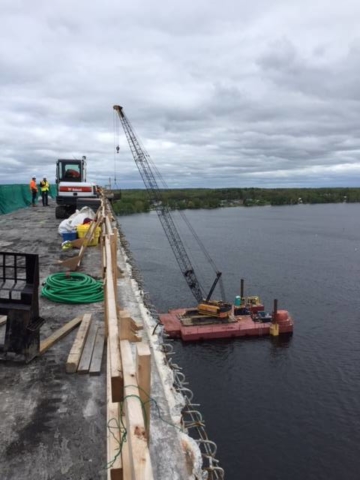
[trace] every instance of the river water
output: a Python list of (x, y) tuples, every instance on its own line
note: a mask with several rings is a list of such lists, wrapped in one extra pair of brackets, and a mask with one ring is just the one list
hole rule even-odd
[[(290, 311), (295, 321), (294, 334), (290, 340), (278, 340), (267, 338), (221, 340), (191, 344), (175, 341), (176, 361), (182, 367), (205, 420), (208, 435), (218, 446), (218, 458), (225, 471), (225, 480), (252, 479), (257, 480), (360, 479), (360, 249), (360, 204), (330, 204), (330, 205), (241, 208), (187, 211), (187, 216), (223, 275), (227, 301), (239, 294), (240, 277), (245, 279), (245, 295), (259, 295), (267, 310), (271, 310), (273, 299), (278, 298), (279, 307)], [(195, 302), (181, 274), (156, 214), (152, 213), (118, 218), (144, 280), (145, 289), (160, 312), (176, 307), (193, 306)], [(206, 291), (216, 277), (180, 221), (178, 227)], [(219, 298), (219, 292), (215, 291), (214, 298)]]

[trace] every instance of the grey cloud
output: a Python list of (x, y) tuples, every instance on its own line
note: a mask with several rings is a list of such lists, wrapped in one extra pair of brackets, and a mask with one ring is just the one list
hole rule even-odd
[[(170, 186), (181, 187), (346, 185), (356, 183), (360, 145), (358, 138), (359, 98), (359, 46), (355, 18), (360, 7), (348, 0), (349, 10), (326, 3), (321, 16), (309, 8), (311, 2), (307, 0), (299, 7), (283, 1), (274, 6), (264, 0), (249, 3), (226, 0), (220, 5), (203, 0), (194, 4), (188, 1), (168, 3), (158, 1), (121, 3), (110, 0), (87, 2), (45, 2), (34, 0), (30, 2), (1, 2), (0, 12), (5, 24), (0, 33), (0, 148), (0, 179), (2, 183), (27, 182), (33, 173), (54, 178), (56, 158), (88, 155), (90, 176), (103, 185), (116, 176), (117, 183), (124, 188), (143, 185), (120, 127), (120, 139), (114, 132), (113, 104), (120, 103), (149, 153)], [(120, 155), (114, 155), (114, 148), (119, 143), (121, 148)]]

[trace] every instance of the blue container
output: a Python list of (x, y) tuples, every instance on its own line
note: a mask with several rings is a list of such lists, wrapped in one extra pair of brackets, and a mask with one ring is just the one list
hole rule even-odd
[(62, 234), (62, 236), (63, 242), (68, 241), (75, 240), (77, 237), (77, 232), (75, 231), (73, 232), (67, 232)]
[(240, 306), (241, 304), (241, 298), (240, 296), (236, 296), (235, 299), (234, 305), (236, 306)]

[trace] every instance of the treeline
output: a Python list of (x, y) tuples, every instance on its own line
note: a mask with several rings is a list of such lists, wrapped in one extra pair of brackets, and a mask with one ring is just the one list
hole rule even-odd
[[(210, 209), (223, 207), (277, 205), (311, 204), (326, 203), (360, 202), (360, 188), (310, 188), (288, 189), (236, 188), (225, 188), (221, 189), (177, 189), (161, 190), (162, 200), (171, 210), (196, 209)], [(115, 213), (122, 215), (151, 211), (152, 206), (146, 190), (123, 190), (121, 199), (112, 203)]]

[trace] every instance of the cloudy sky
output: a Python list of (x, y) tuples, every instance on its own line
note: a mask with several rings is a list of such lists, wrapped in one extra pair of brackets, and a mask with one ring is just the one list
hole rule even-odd
[[(356, 0), (331, 1), (327, 0), (224, 0), (220, 1), (100, 0), (0, 0), (0, 146), (0, 183), (27, 183), (32, 175), (55, 178), (55, 163), (58, 158), (88, 157), (88, 177), (102, 185), (111, 182), (121, 188), (143, 187), (112, 105), (120, 104), (149, 154), (170, 187), (231, 187), (360, 186), (360, 143), (359, 136), (360, 110), (360, 2)], [(119, 143), (120, 154), (114, 153)]]

